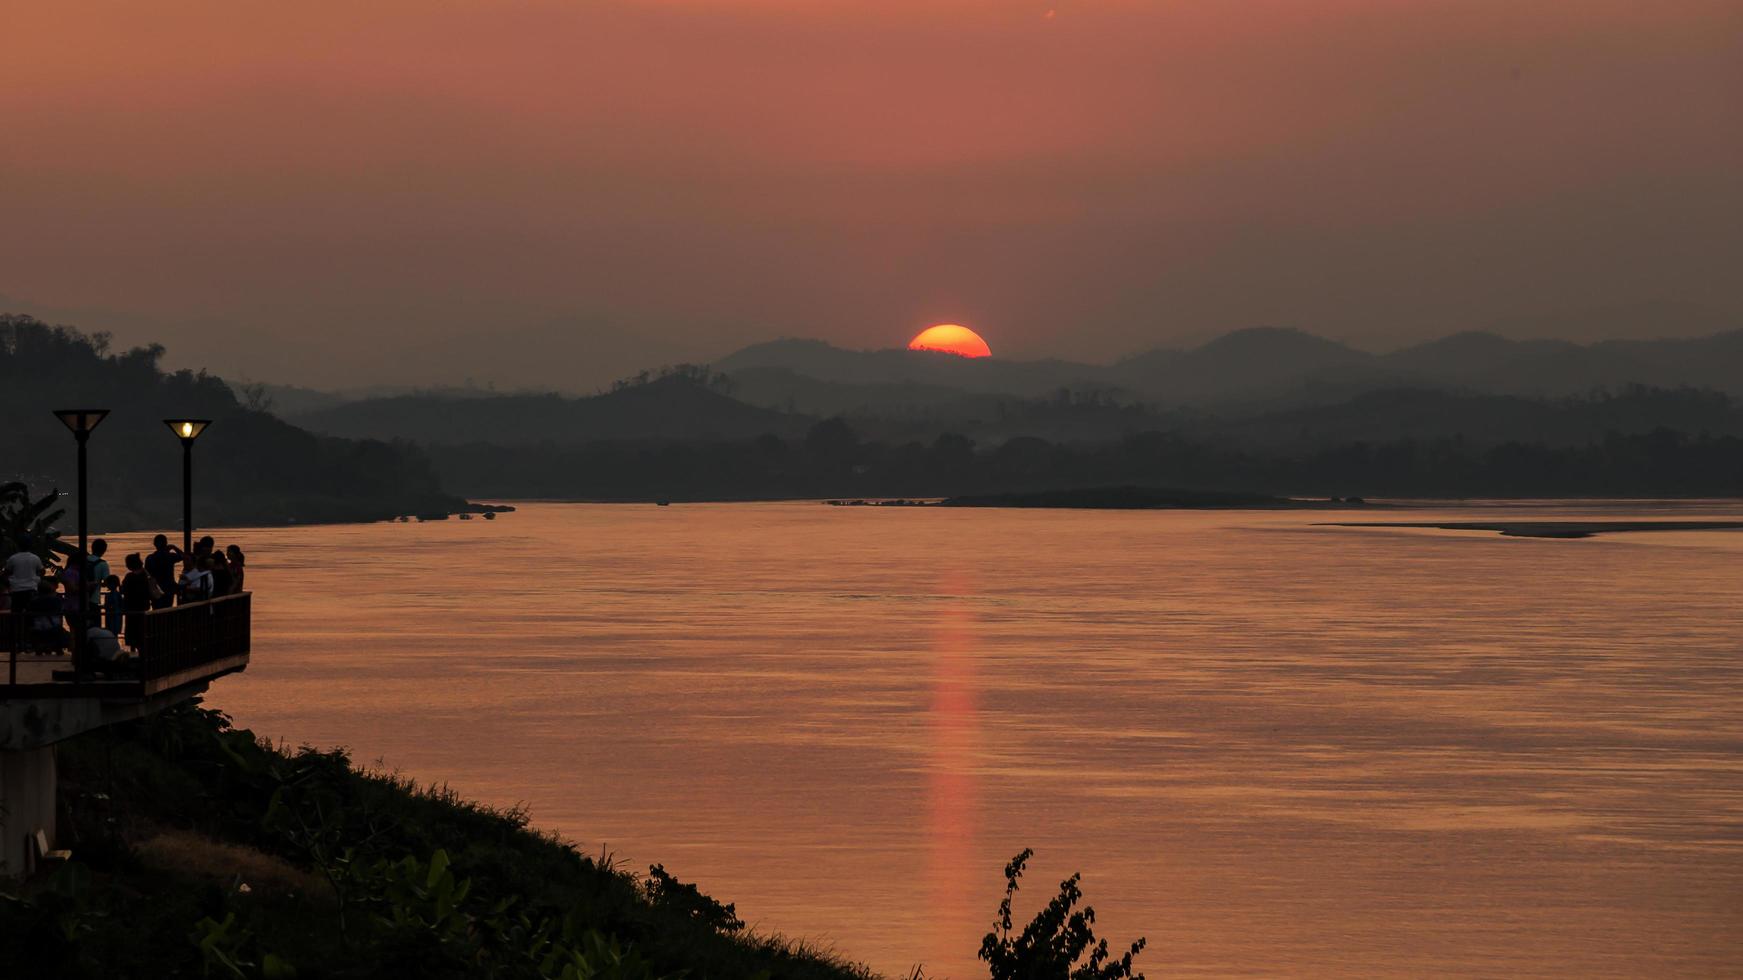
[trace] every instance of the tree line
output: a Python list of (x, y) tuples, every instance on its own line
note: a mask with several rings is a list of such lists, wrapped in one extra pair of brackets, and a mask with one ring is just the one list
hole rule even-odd
[(986, 448), (957, 433), (898, 443), (867, 439), (840, 417), (817, 422), (801, 440), (766, 434), (755, 439), (723, 442), (613, 441), (577, 445), (510, 448), (476, 444), (431, 449), (444, 484), (473, 496), (619, 500), (804, 498), (841, 496), (924, 497), (1133, 484), (1306, 496), (1419, 497), (1680, 497), (1743, 496), (1743, 438), (1658, 429), (1639, 433), (1613, 433), (1585, 445), (1560, 446), (1534, 442), (1478, 443), (1459, 436), (1337, 444), (1299, 452), (1268, 452), (1177, 432), (1147, 431), (1102, 444), (1071, 444), (1020, 436)]
[(195, 449), (195, 517), (203, 525), (364, 520), (457, 508), (465, 503), (443, 491), (427, 455), (409, 444), (318, 436), (244, 403), (223, 379), (205, 372), (162, 370), (163, 346), (154, 344), (115, 352), (108, 335), (49, 325), (28, 316), (0, 315), (0, 414), (8, 420), (0, 440), (0, 482), (22, 482), (35, 494), (76, 488), (74, 442), (50, 410), (57, 408), (108, 408), (111, 412), (90, 437), (91, 522), (104, 530), (172, 526), (180, 521), (181, 449), (161, 420), (171, 417), (194, 417), (214, 420)]

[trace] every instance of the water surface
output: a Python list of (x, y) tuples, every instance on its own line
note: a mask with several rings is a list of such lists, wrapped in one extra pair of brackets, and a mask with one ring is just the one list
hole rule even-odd
[[(1032, 910), (1068, 872), (1081, 870), (1102, 931), (1118, 943), (1143, 933), (1152, 975), (1716, 975), (1743, 969), (1743, 533), (1651, 533), (1568, 541), (1427, 530), (1315, 527), (1327, 513), (842, 509), (787, 503), (689, 506), (533, 505), (500, 520), (224, 532), (249, 550), (258, 621), (253, 666), (216, 686), (211, 701), (263, 735), (333, 746), (497, 804), (528, 803), (538, 824), (639, 867), (657, 861), (727, 901), (758, 927), (825, 941), (889, 974), (923, 962), (929, 975), (977, 976), (974, 954), (999, 898), (1001, 864), (1025, 845), (1039, 851), (1021, 909)], [(1483, 519), (1739, 516), (1739, 507), (1540, 506), (1481, 510)], [(1387, 511), (1384, 520), (1472, 519), (1472, 509)]]

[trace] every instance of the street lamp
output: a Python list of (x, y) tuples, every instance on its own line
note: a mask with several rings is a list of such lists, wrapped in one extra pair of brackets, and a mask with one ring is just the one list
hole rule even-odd
[(183, 515), (184, 537), (183, 554), (191, 557), (193, 551), (192, 538), (192, 505), (191, 501), (192, 451), (194, 442), (212, 422), (205, 419), (164, 419), (165, 423), (181, 442), (184, 451), (183, 468)]
[(77, 444), (78, 526), (78, 580), (79, 584), (77, 634), (73, 641), (74, 668), (75, 676), (83, 676), (88, 622), (90, 584), (86, 579), (91, 573), (91, 564), (88, 559), (87, 542), (88, 529), (87, 512), (87, 442), (91, 433), (108, 414), (108, 410), (100, 409), (55, 410), (54, 415), (73, 433)]

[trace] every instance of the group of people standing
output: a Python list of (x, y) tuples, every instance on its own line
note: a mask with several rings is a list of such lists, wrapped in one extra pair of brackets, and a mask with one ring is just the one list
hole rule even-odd
[(202, 537), (189, 553), (169, 543), (167, 535), (157, 534), (150, 554), (129, 553), (124, 560), (125, 574), (114, 575), (106, 558), (108, 543), (102, 538), (93, 541), (83, 563), (69, 557), (63, 565), (41, 559), (26, 536), (3, 564), (4, 604), (0, 611), (30, 617), (25, 629), (36, 649), (65, 649), (78, 625), (80, 590), (84, 588), (91, 622), (88, 635), (94, 644), (115, 644), (125, 636), (130, 647), (139, 647), (142, 613), (245, 591), (246, 557), (237, 545), (219, 550), (210, 536)]

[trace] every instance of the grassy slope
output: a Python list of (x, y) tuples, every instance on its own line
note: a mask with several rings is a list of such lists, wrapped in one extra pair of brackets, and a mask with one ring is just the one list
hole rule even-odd
[[(544, 976), (524, 953), (526, 922), (561, 921), (577, 936), (594, 929), (648, 963), (606, 975), (720, 977), (865, 978), (869, 972), (822, 953), (734, 930), (729, 910), (684, 886), (651, 891), (644, 882), (528, 828), (525, 815), (461, 801), (446, 791), (356, 770), (342, 753), (286, 752), (262, 744), (215, 712), (185, 707), (150, 720), (101, 730), (60, 745), (62, 845), (72, 848), (78, 867), (24, 887), (26, 902), (0, 898), (0, 976), (18, 967), (54, 976), (150, 977), (202, 975), (202, 954), (190, 937), (200, 919), (237, 916), (231, 935), (247, 929), (248, 940), (232, 944), (235, 957), (253, 964), (232, 975), (262, 976), (267, 952), (293, 965), (299, 977), (448, 976)], [(452, 858), (454, 877), (470, 880), (470, 892), (443, 926), (393, 921), (397, 906), (383, 896), (381, 867), (407, 856), (426, 863), (439, 848)]]

